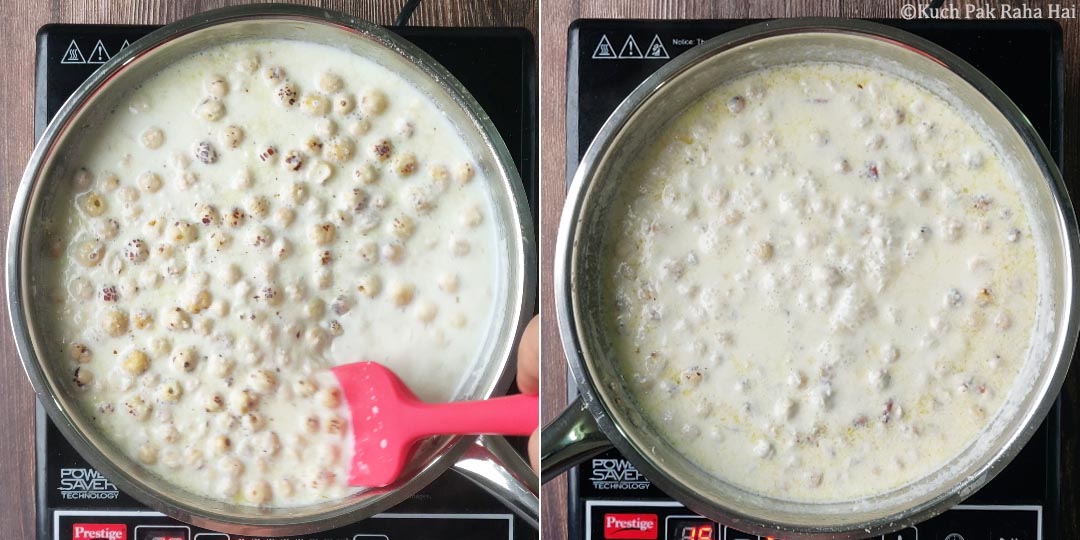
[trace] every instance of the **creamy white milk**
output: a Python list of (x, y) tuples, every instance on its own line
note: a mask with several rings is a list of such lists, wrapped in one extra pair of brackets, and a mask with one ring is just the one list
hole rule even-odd
[(964, 117), (937, 96), (904, 79), (864, 68), (832, 64), (801, 64), (755, 73), (717, 88), (671, 122), (648, 153), (631, 166), (623, 192), (625, 212), (614, 223), (604, 279), (612, 344), (639, 402), (660, 432), (707, 472), (752, 491), (789, 500), (838, 501), (881, 493), (926, 476), (971, 444), (1000, 407), (1028, 351), (1038, 292), (1035, 243), (1017, 184), (991, 145)]
[(79, 152), (71, 157), (46, 225), (46, 253), (55, 258), (35, 281), (50, 299), (43, 315), (56, 355), (71, 373), (70, 385), (103, 431), (121, 448), (156, 473), (197, 494), (249, 505), (293, 506), (341, 497), (352, 491), (345, 483), (352, 450), (347, 411), (328, 367), (369, 359), (389, 365), (424, 400), (448, 400), (474, 365), (487, 336), (498, 277), (490, 197), (471, 151), (435, 104), (399, 76), (370, 61), (327, 46), (291, 41), (247, 41), (212, 49), (172, 65), (134, 91), (119, 108), (83, 137)]

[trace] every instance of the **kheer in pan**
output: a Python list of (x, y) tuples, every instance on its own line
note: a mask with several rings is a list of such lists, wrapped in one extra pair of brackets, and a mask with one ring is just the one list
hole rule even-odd
[(602, 274), (608, 335), (637, 401), (657, 430), (705, 471), (758, 494), (799, 501), (849, 501), (885, 492), (934, 473), (973, 442), (1004, 402), (1031, 345), (1039, 288), (1036, 247), (1018, 179), (987, 138), (958, 110), (915, 82), (877, 70), (844, 64), (804, 63), (758, 71), (721, 84), (671, 121), (645, 153), (628, 167)]

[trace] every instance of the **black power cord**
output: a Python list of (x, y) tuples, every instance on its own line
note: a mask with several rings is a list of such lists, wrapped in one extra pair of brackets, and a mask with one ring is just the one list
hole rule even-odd
[(925, 6), (923, 12), (922, 17), (935, 17), (940, 9), (943, 5), (945, 0), (932, 0), (929, 4)]
[(394, 26), (399, 27), (407, 26), (411, 16), (422, 0), (407, 0), (402, 8), (394, 22)]

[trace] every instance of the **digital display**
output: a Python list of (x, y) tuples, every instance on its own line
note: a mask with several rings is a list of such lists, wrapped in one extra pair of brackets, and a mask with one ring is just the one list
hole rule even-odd
[(185, 526), (150, 526), (140, 525), (135, 527), (133, 540), (191, 540), (191, 533), (189, 527)]
[(667, 540), (721, 540), (718, 530), (719, 528), (715, 522), (702, 518), (673, 518), (668, 520), (667, 527)]

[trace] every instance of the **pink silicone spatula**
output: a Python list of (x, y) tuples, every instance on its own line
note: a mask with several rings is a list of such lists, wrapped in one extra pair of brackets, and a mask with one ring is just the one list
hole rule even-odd
[(413, 444), (422, 438), (434, 435), (471, 435), (476, 434), (529, 435), (537, 428), (539, 412), (538, 396), (532, 395), (516, 395), (485, 400), (442, 403), (426, 403), (419, 400), (400, 378), (384, 366), (374, 362), (359, 362), (335, 367), (331, 370), (339, 382), (351, 415), (354, 451), (349, 480), (350, 486), (383, 487), (395, 481), (408, 461)]

